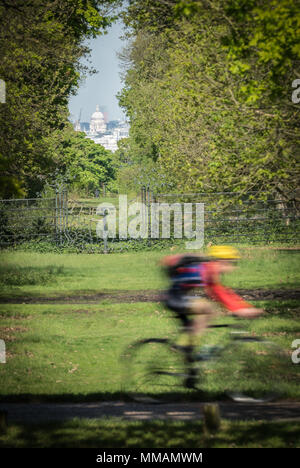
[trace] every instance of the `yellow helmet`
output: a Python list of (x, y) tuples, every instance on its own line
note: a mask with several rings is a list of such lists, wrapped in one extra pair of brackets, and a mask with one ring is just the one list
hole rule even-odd
[(226, 259), (231, 260), (240, 258), (240, 256), (238, 252), (234, 247), (228, 246), (211, 246), (208, 251), (208, 255), (217, 258), (222, 259)]

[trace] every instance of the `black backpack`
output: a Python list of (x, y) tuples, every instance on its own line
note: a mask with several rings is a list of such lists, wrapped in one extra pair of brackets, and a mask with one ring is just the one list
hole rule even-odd
[(203, 256), (188, 254), (181, 255), (172, 255), (164, 258), (164, 270), (169, 279), (174, 283), (189, 285), (201, 285), (203, 281), (201, 277), (201, 269), (195, 267), (202, 263), (210, 261), (209, 259)]

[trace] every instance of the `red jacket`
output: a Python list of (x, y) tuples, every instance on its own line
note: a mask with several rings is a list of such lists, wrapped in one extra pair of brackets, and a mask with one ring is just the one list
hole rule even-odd
[(218, 262), (209, 262), (205, 263), (202, 272), (206, 294), (211, 298), (219, 302), (223, 305), (229, 310), (233, 312), (242, 309), (248, 308), (252, 308), (253, 306), (245, 301), (232, 290), (229, 288), (223, 286), (220, 282), (220, 275), (219, 266)]

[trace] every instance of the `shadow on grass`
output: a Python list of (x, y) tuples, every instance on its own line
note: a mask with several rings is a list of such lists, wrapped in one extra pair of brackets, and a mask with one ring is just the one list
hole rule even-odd
[(299, 424), (291, 422), (270, 423), (262, 422), (236, 423), (223, 420), (221, 431), (214, 435), (205, 435), (201, 421), (180, 422), (176, 421), (143, 421), (95, 420), (89, 421), (76, 419), (68, 422), (31, 425), (15, 425), (10, 428), (5, 436), (0, 437), (0, 447), (9, 447), (92, 448), (189, 448), (238, 447), (282, 447), (286, 448), (297, 447), (299, 443), (300, 433)]
[(274, 447), (284, 447), (282, 448), (296, 447), (299, 445), (300, 437), (300, 427), (299, 422), (290, 423), (286, 422), (269, 423), (265, 422), (261, 422), (247, 426), (241, 427), (241, 425), (237, 423), (232, 423), (231, 428), (233, 434), (233, 438), (235, 446), (245, 446), (267, 447), (265, 446)]
[[(50, 394), (31, 394), (27, 393), (0, 395), (0, 404), (3, 403), (78, 403), (101, 402), (112, 402), (119, 401), (130, 402), (137, 401), (137, 399), (127, 393), (120, 391), (118, 392), (99, 392), (83, 394), (81, 393), (76, 394), (72, 393)], [(203, 392), (199, 390), (192, 391), (183, 391), (181, 392), (169, 392), (158, 394), (160, 395), (150, 393), (146, 395), (143, 395), (145, 401), (153, 399), (154, 402), (161, 403), (192, 402), (199, 401), (205, 402), (214, 401), (225, 401), (229, 399), (224, 392)]]

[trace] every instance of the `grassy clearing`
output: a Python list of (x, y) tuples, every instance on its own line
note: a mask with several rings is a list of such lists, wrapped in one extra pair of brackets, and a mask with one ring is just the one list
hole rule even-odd
[[(171, 254), (171, 250), (159, 252), (140, 252), (105, 255), (89, 254), (46, 254), (27, 252), (1, 252), (0, 257), (0, 282), (1, 288), (0, 297), (9, 295), (18, 296), (52, 296), (84, 294), (118, 290), (140, 290), (163, 289), (167, 283), (158, 266), (159, 261), (165, 254)], [(243, 256), (238, 269), (227, 277), (224, 282), (235, 288), (295, 288), (300, 286), (300, 271), (299, 267), (300, 251), (281, 251), (272, 249), (248, 248), (241, 248)]]
[(204, 435), (203, 430), (203, 425), (201, 421), (178, 422), (170, 421), (130, 422), (111, 419), (107, 420), (93, 420), (75, 419), (67, 422), (32, 425), (11, 425), (5, 435), (0, 436), (0, 447), (29, 448), (56, 448), (145, 448), (242, 448), (300, 448), (300, 433), (299, 422), (275, 422), (270, 423), (262, 421), (234, 422), (223, 420), (220, 432), (215, 435)]
[(82, 305), (69, 306), (61, 305), (2, 305), (0, 310), (1, 318), (1, 337), (6, 342), (8, 358), (6, 365), (0, 367), (1, 395), (35, 395), (47, 399), (53, 397), (68, 399), (82, 398), (97, 394), (100, 399), (110, 398), (122, 390), (121, 368), (120, 357), (123, 349), (147, 328), (154, 334), (160, 334), (160, 323), (164, 321), (164, 332), (169, 328), (171, 320), (155, 318), (167, 314), (161, 310), (156, 314), (156, 307), (151, 304), (114, 305), (102, 304), (98, 306)]
[(26, 277), (29, 271), (25, 269), (30, 265), (31, 270), (38, 273), (47, 272), (55, 267), (60, 268), (59, 285), (57, 283), (57, 276), (53, 274), (46, 285), (39, 280), (38, 274), (36, 284), (24, 285), (12, 284), (8, 285), (4, 282), (1, 294), (5, 294), (54, 295), (66, 294), (71, 295), (79, 292), (92, 293), (110, 290), (124, 290), (159, 289), (163, 284), (162, 279), (158, 274), (157, 261), (161, 257), (150, 252), (146, 254), (91, 255), (85, 254), (78, 255), (74, 254), (40, 254), (20, 252), (20, 253), (4, 253), (1, 258), (1, 277), (4, 278), (14, 268), (17, 282), (17, 275)]
[[(7, 351), (7, 364), (0, 366), (1, 389), (0, 394), (3, 399), (46, 399), (69, 400), (118, 398), (124, 389), (120, 355), (125, 352), (131, 342), (138, 338), (176, 336), (177, 324), (171, 316), (161, 305), (153, 303), (113, 304), (104, 301), (98, 305), (76, 304), (34, 304), (0, 304), (0, 339), (5, 340)], [(19, 252), (5, 252), (0, 255), (1, 295), (13, 297), (26, 295), (39, 296), (70, 297), (76, 294), (87, 295), (104, 291), (159, 289), (165, 287), (165, 280), (159, 273), (157, 263), (163, 255), (171, 252), (153, 252), (113, 255), (42, 254)], [(242, 248), (243, 256), (239, 270), (226, 278), (227, 283), (236, 288), (276, 288), (295, 287), (299, 282), (299, 252), (284, 252), (267, 249)], [(266, 308), (267, 314), (258, 320), (248, 323), (252, 332), (272, 337), (290, 356), (292, 352), (291, 343), (300, 336), (297, 321), (299, 315), (299, 304), (295, 301), (269, 301), (258, 304)], [(291, 398), (298, 398), (299, 394), (294, 375), (298, 367), (287, 368), (286, 380), (281, 378), (285, 396)], [(224, 380), (213, 372), (208, 372), (206, 390), (212, 396), (221, 395), (224, 388)], [(220, 333), (215, 338), (213, 334), (206, 335), (213, 339), (221, 337)]]
[[(147, 337), (176, 337), (178, 324), (161, 305), (154, 303), (111, 304), (107, 301), (97, 305), (83, 304), (0, 304), (0, 338), (6, 342), (7, 364), (0, 364), (0, 401), (89, 401), (124, 398), (123, 362), (119, 357), (127, 352), (132, 341)], [(223, 422), (221, 432), (212, 437), (204, 436), (202, 422), (188, 422), (97, 420), (74, 420), (69, 422), (37, 425), (10, 425), (6, 434), (0, 436), (0, 447), (129, 447), (146, 448), (251, 447), (299, 447), (299, 422)], [(159, 258), (174, 251), (126, 253), (109, 255), (43, 254), (28, 252), (1, 252), (0, 257), (0, 296), (57, 296), (87, 295), (104, 291), (164, 289), (166, 283), (157, 266)], [(266, 248), (241, 247), (243, 255), (239, 270), (226, 278), (226, 283), (235, 288), (295, 288), (299, 286), (299, 252), (280, 251)], [(286, 398), (299, 400), (299, 365), (290, 365), (291, 343), (299, 337), (299, 301), (268, 301), (256, 303), (266, 309), (266, 314), (257, 320), (247, 323), (252, 333), (262, 335), (274, 341), (287, 351), (287, 371), (279, 377)], [(223, 396), (225, 380), (219, 372), (208, 372), (204, 390), (213, 399)], [(199, 399), (197, 392), (183, 390), (175, 396), (182, 399)], [(206, 340), (222, 340), (222, 333), (207, 333)], [(256, 382), (244, 379), (244, 383), (255, 386)], [(220, 317), (221, 322), (229, 319)]]
[[(1, 382), (0, 399), (14, 401), (71, 401), (119, 399), (128, 388), (128, 383), (124, 383), (124, 366), (120, 356), (126, 354), (130, 351), (129, 345), (136, 340), (148, 337), (176, 337), (178, 325), (171, 315), (160, 304), (152, 303), (116, 304), (102, 303), (98, 305), (57, 305), (1, 304), (0, 309), (1, 324), (0, 331), (0, 338), (5, 340), (7, 351), (7, 363), (0, 366), (0, 378)], [(300, 399), (299, 380), (299, 366), (292, 364), (290, 359), (292, 341), (299, 337), (300, 329), (296, 322), (299, 312), (299, 304), (295, 301), (277, 302), (267, 301), (259, 304), (266, 307), (267, 313), (257, 320), (247, 322), (252, 334), (263, 334), (273, 340), (286, 350), (286, 367), (284, 375), (280, 375), (280, 385), (285, 398)], [(203, 390), (213, 399), (222, 396), (225, 389), (224, 385), (236, 385), (236, 375), (229, 370), (224, 381), (224, 372), (217, 372), (212, 369), (207, 375)], [(198, 399), (197, 393), (180, 388), (176, 390), (178, 398), (189, 399)], [(215, 342), (223, 340), (221, 331), (215, 331), (206, 335), (205, 340)], [(247, 380), (240, 377), (239, 381), (255, 387), (256, 381)], [(155, 386), (149, 384), (149, 392), (156, 392)], [(174, 397), (174, 391), (170, 388), (170, 396)], [(233, 320), (224, 317), (218, 321)]]

